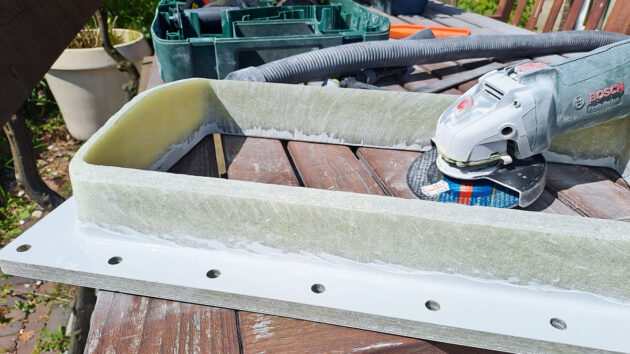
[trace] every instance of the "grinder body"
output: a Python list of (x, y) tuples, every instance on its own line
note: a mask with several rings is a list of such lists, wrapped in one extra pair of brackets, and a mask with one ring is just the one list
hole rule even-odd
[(444, 159), (461, 167), (470, 167), (484, 164), (508, 155), (517, 159), (523, 159), (547, 150), (554, 137), (608, 121), (625, 117), (630, 111), (630, 98), (626, 97), (625, 82), (630, 81), (630, 39), (612, 44), (552, 65), (534, 62), (526, 62), (484, 75), (477, 84), (445, 111), (439, 121), (434, 140), (440, 154)]
[(626, 97), (625, 84), (630, 82), (630, 40), (625, 40), (550, 65), (539, 62), (524, 62), (484, 75), (479, 82), (446, 110), (439, 119), (433, 140), (436, 148), (420, 156), (409, 168), (407, 178), (410, 189), (421, 199), (498, 207), (528, 206), (538, 198), (544, 189), (546, 177), (546, 162), (541, 153), (548, 149), (554, 137), (627, 116), (630, 111), (630, 97)]

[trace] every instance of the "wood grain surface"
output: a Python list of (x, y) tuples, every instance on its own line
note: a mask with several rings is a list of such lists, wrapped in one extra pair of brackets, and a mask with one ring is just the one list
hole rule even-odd
[(319, 144), (291, 141), (288, 145), (288, 149), (305, 186), (313, 188), (371, 194), (384, 195), (375, 180), (347, 146)]
[(293, 186), (300, 186), (299, 182), (296, 176), (282, 144), (279, 140), (256, 138), (248, 138), (237, 136), (232, 136), (222, 135), (223, 147), (227, 168), (227, 174), (229, 179), (236, 179), (255, 182)]
[(608, 19), (603, 29), (605, 31), (609, 31), (628, 34), (630, 35), (630, 11), (627, 10), (630, 9), (630, 0), (616, 0), (612, 9), (608, 17)]
[(410, 199), (416, 198), (408, 186), (406, 177), (408, 168), (414, 160), (422, 154), (418, 152), (380, 149), (360, 147), (357, 151), (357, 155), (374, 177), (383, 190), (388, 194), (386, 195)]
[(216, 156), (215, 143), (211, 134), (203, 139), (196, 145), (168, 171), (172, 173), (185, 174), (198, 176), (217, 177), (219, 176)]
[(244, 353), (388, 353), (425, 353), (429, 354), (448, 353), (493, 353), (490, 351), (442, 343), (432, 342), (380, 333), (287, 318), (275, 316), (270, 316), (247, 312), (238, 312), (240, 328), (243, 344)]
[(606, 7), (608, 4), (609, 0), (594, 0), (591, 7), (588, 17), (585, 24), (585, 30), (594, 30), (598, 25)]
[(99, 292), (95, 311), (92, 318), (90, 332), (86, 349), (86, 353), (157, 353), (161, 352), (178, 353), (239, 353), (239, 344), (235, 311), (213, 307), (139, 296), (101, 291)]
[(611, 180), (605, 175), (594, 168), (576, 165), (548, 164), (547, 188), (554, 196), (579, 214), (585, 216), (624, 221), (630, 221), (630, 191)]

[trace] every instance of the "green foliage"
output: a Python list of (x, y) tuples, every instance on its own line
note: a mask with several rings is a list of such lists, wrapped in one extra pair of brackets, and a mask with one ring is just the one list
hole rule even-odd
[(36, 203), (24, 199), (16, 196), (10, 196), (4, 200), (0, 200), (0, 230), (2, 233), (2, 239), (5, 243), (21, 233), (23, 231), (19, 228), (24, 222), (24, 220), (30, 217), (32, 212), (37, 209)]
[(37, 307), (38, 306), (37, 302), (32, 301), (28, 300), (26, 301), (16, 300), (14, 304), (14, 308), (20, 311), (27, 313), (33, 313)]
[[(484, 15), (491, 15), (495, 13), (499, 2), (499, 0), (458, 0), (457, 7), (472, 12)], [(527, 0), (525, 8), (518, 27), (525, 27), (529, 19), (535, 0)], [(517, 0), (514, 4), (511, 11), (508, 21), (508, 24), (514, 15), (517, 5), (519, 1)]]
[[(524, 28), (526, 26), (532, 11), (533, 6), (535, 2), (535, 0), (527, 0), (523, 14), (518, 25), (519, 27), (523, 27)], [(516, 6), (516, 2), (515, 5), (512, 10), (509, 17), (508, 22), (510, 22), (511, 21), (515, 11)]]
[(457, 7), (472, 12), (484, 15), (490, 15), (494, 14), (498, 5), (499, 0), (458, 0)]
[(41, 333), (39, 341), (35, 344), (35, 352), (50, 351), (62, 353), (67, 351), (69, 346), (70, 340), (70, 336), (65, 334), (65, 327), (59, 326), (55, 332), (45, 330)]
[(150, 38), (150, 28), (155, 12), (159, 0), (139, 0), (135, 1), (121, 0), (105, 0), (104, 5), (103, 6), (109, 18), (116, 18), (116, 27), (137, 30), (143, 33), (146, 39)]

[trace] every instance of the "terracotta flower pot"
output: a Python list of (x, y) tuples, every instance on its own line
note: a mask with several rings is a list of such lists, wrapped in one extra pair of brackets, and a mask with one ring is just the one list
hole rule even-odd
[[(126, 103), (127, 95), (122, 87), (128, 80), (128, 75), (118, 70), (115, 63), (102, 47), (82, 49), (66, 49), (56, 61), (46, 75), (49, 86), (58, 104), (70, 134), (77, 139), (86, 140), (97, 130), (117, 111)], [(140, 32), (123, 29), (113, 29), (114, 34), (123, 38), (131, 39), (114, 47), (124, 56), (134, 64), (140, 72), (143, 57), (151, 54), (151, 50), (148, 44)]]

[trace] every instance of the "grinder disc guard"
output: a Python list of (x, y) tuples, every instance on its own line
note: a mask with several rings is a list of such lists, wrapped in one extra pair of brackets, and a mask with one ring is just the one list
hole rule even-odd
[(511, 208), (519, 205), (523, 207), (529, 205), (539, 197), (543, 190), (546, 176), (546, 163), (543, 157), (538, 155), (522, 160), (516, 160), (511, 164), (502, 166), (493, 172), (477, 179), (467, 180), (453, 178), (443, 174), (437, 167), (436, 162), (438, 155), (437, 149), (434, 148), (424, 153), (413, 162), (407, 173), (407, 182), (413, 193), (420, 199), (449, 203), (507, 208)]

